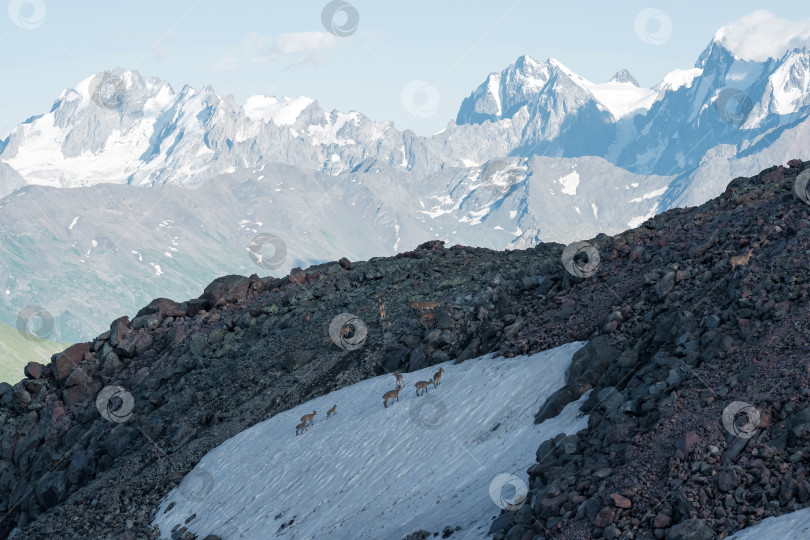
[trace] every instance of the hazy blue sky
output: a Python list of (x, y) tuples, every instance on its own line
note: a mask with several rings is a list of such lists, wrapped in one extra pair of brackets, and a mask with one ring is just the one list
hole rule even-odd
[[(62, 90), (105, 68), (125, 67), (168, 80), (177, 91), (187, 83), (197, 88), (209, 83), (220, 93), (234, 95), (241, 104), (251, 94), (307, 96), (317, 99), (325, 109), (358, 110), (376, 120), (393, 120), (398, 128), (410, 128), (423, 135), (436, 132), (455, 116), (461, 101), (491, 72), (501, 70), (523, 53), (542, 59), (554, 57), (590, 80), (601, 83), (622, 67), (630, 70), (643, 86), (655, 85), (670, 69), (691, 67), (718, 28), (756, 9), (767, 8), (779, 17), (806, 19), (810, 14), (805, 2), (701, 1), (659, 2), (616, 0), (582, 2), (524, 0), (447, 2), (415, 0), (404, 2), (351, 0), (360, 20), (355, 33), (345, 38), (327, 33), (321, 19), (326, 0), (287, 1), (247, 0), (227, 2), (174, 0), (123, 2), (80, 0), (9, 0), (8, 12), (0, 15), (0, 135), (30, 115), (46, 112)], [(402, 92), (413, 81), (426, 81), (437, 90), (415, 115), (403, 105)], [(654, 7), (666, 15), (658, 15), (637, 30), (639, 14)], [(345, 10), (334, 19), (339, 27), (347, 21)]]

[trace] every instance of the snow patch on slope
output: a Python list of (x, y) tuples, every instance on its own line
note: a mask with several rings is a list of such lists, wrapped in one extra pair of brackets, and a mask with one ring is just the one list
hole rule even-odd
[[(485, 538), (493, 517), (501, 512), (489, 495), (491, 481), (499, 474), (511, 474), (528, 484), (526, 468), (534, 462), (538, 444), (562, 432), (573, 434), (586, 427), (588, 419), (577, 411), (587, 394), (567, 407), (556, 417), (536, 426), (532, 418), (548, 397), (565, 384), (564, 375), (573, 355), (585, 344), (579, 341), (540, 353), (509, 359), (486, 356), (456, 365), (446, 363), (441, 385), (424, 396), (415, 397), (414, 382), (429, 379), (438, 366), (407, 374), (399, 401), (383, 408), (381, 395), (394, 387), (394, 377), (385, 375), (357, 383), (284, 412), (242, 432), (208, 453), (162, 503), (155, 519), (163, 538), (169, 538), (173, 527), (196, 514), (186, 527), (199, 535), (215, 534), (225, 538), (349, 538), (358, 539), (400, 538), (419, 529), (439, 532), (445, 525), (462, 526), (453, 538)], [(301, 416), (318, 410), (314, 425), (299, 437), (293, 434)], [(337, 403), (337, 416), (327, 420), (324, 412)]]
[(810, 540), (810, 507), (777, 517), (770, 517), (753, 526), (742, 530), (730, 536), (727, 540), (781, 540), (785, 539), (798, 540)]
[(667, 74), (661, 82), (653, 88), (660, 95), (667, 91), (675, 91), (683, 87), (690, 88), (695, 79), (704, 73), (702, 68), (692, 68), (690, 69), (676, 69)]
[(315, 101), (306, 97), (290, 98), (285, 96), (280, 99), (271, 96), (257, 95), (248, 98), (243, 107), (246, 116), (252, 120), (261, 120), (265, 122), (273, 121), (276, 125), (281, 126), (290, 125), (294, 123), (306, 107), (307, 107)]
[(621, 82), (613, 81), (601, 84), (594, 83), (576, 74), (556, 59), (548, 60), (562, 71), (577, 84), (587, 90), (617, 119), (642, 110), (648, 110), (656, 100), (658, 92), (653, 89), (639, 87), (629, 82)]
[(562, 193), (570, 195), (576, 195), (576, 190), (579, 184), (580, 180), (579, 174), (575, 170), (559, 179), (559, 183), (563, 185)]

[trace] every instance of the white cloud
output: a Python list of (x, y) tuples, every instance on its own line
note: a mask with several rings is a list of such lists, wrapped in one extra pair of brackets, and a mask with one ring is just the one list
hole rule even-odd
[(213, 71), (230, 71), (238, 69), (238, 61), (236, 57), (230, 56), (225, 56), (215, 61), (210, 66)]
[(771, 57), (780, 58), (790, 49), (810, 46), (810, 19), (799, 21), (778, 18), (767, 10), (757, 10), (720, 29), (714, 39), (739, 58), (746, 60), (764, 61)]
[(243, 40), (246, 51), (253, 56), (253, 61), (262, 63), (274, 60), (284, 55), (303, 53), (315, 53), (319, 51), (335, 47), (338, 43), (338, 38), (331, 34), (323, 32), (299, 32), (279, 35), (273, 39), (254, 33), (247, 34)]

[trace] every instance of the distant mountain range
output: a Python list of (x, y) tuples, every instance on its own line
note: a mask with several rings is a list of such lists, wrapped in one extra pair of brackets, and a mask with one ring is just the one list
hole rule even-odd
[[(173, 90), (167, 82), (120, 69), (94, 75), (61, 94), (49, 112), (25, 120), (0, 143), (0, 321), (12, 324), (21, 308), (41, 304), (57, 319), (54, 340), (84, 340), (105, 326), (101, 322), (132, 311), (155, 296), (187, 296), (223, 273), (286, 272), (292, 267), (345, 256), (359, 258), (394, 254), (431, 238), (494, 248), (530, 246), (541, 241), (567, 242), (633, 227), (668, 208), (700, 204), (722, 191), (731, 179), (805, 154), (810, 144), (810, 52), (805, 48), (790, 48), (778, 58), (752, 59), (740, 54), (721, 28), (692, 69), (672, 71), (654, 88), (642, 88), (625, 69), (605, 83), (590, 82), (554, 59), (539, 61), (523, 55), (500, 73), (492, 73), (462, 103), (455, 121), (434, 136), (424, 137), (354, 112), (325, 111), (311, 98), (250, 97), (242, 106), (211, 88)], [(279, 236), (286, 243), (287, 257), (272, 268), (254, 264), (248, 251), (253, 236), (265, 232)]]

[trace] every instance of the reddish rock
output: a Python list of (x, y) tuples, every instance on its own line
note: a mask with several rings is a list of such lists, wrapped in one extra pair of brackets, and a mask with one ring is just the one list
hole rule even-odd
[(126, 335), (132, 331), (129, 318), (128, 316), (124, 316), (117, 319), (111, 324), (110, 331), (110, 337), (109, 341), (112, 346), (117, 346)]
[(29, 362), (24, 369), (24, 373), (27, 378), (32, 379), (38, 379), (42, 376), (45, 366), (36, 362)]
[(665, 529), (670, 527), (672, 523), (672, 518), (665, 514), (659, 512), (655, 517), (653, 523), (653, 527), (657, 529)]
[(792, 168), (797, 168), (801, 167), (802, 163), (802, 160), (798, 159), (792, 159), (787, 162), (788, 166)]
[(609, 506), (604, 506), (599, 512), (594, 520), (594, 526), (596, 527), (603, 528), (613, 523), (616, 513), (616, 508)]
[(74, 370), (66, 380), (66, 388), (63, 393), (64, 401), (66, 406), (72, 406), (88, 398), (94, 391), (96, 384), (81, 368)]
[(187, 315), (187, 311), (178, 303), (172, 300), (165, 298), (158, 298), (153, 300), (136, 314), (136, 318), (148, 315), (158, 315), (159, 319), (161, 320), (167, 317), (177, 317)]
[(612, 493), (610, 497), (616, 507), (626, 509), (631, 508), (632, 504), (631, 500), (617, 493)]
[(416, 249), (424, 249), (433, 251), (445, 249), (444, 248), (445, 241), (441, 240), (431, 240), (419, 245)]
[(338, 262), (341, 267), (346, 270), (351, 270), (352, 266), (352, 263), (346, 257), (342, 257)]
[[(203, 294), (199, 299), (206, 300), (212, 305), (222, 305), (226, 303), (234, 303), (246, 299), (248, 290), (250, 285), (250, 281), (248, 277), (236, 275), (227, 275), (216, 279), (206, 287)], [(199, 304), (195, 304), (192, 308), (192, 301), (186, 302), (190, 313), (196, 313), (193, 309), (208, 309), (206, 308), (201, 308)]]
[(290, 271), (289, 278), (292, 283), (301, 284), (305, 283), (306, 277), (306, 273), (299, 267), (295, 267)]
[(732, 491), (736, 488), (738, 484), (736, 479), (733, 473), (726, 471), (721, 471), (717, 476), (717, 484), (719, 491), (728, 493)]
[(695, 431), (691, 431), (679, 438), (676, 446), (675, 459), (682, 459), (688, 455), (701, 440), (701, 438)]
[(85, 353), (89, 351), (89, 343), (80, 343), (70, 347), (61, 353), (56, 354), (52, 358), (52, 371), (57, 381), (61, 381), (68, 377), (75, 367), (79, 365)]
[(137, 333), (133, 332), (124, 337), (115, 348), (115, 352), (122, 357), (132, 357), (143, 353), (153, 342), (151, 335), (144, 330), (139, 330)]
[(90, 379), (84, 370), (80, 368), (76, 368), (70, 374), (65, 381), (65, 387), (70, 387), (84, 384), (85, 386), (89, 384)]

